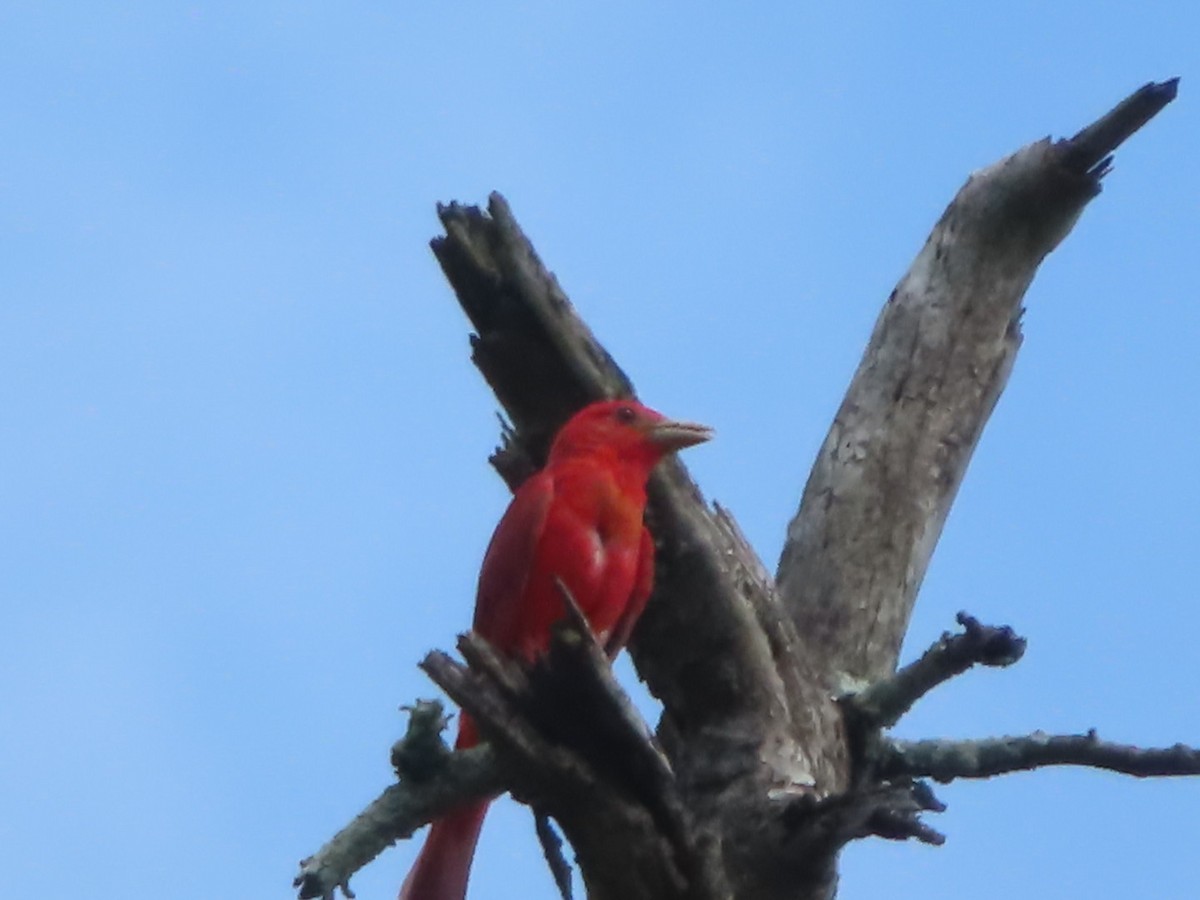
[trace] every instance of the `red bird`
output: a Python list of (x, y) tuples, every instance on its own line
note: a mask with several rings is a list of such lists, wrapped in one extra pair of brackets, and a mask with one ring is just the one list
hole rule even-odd
[[(712, 433), (706, 426), (670, 420), (633, 400), (596, 401), (575, 414), (560, 430), (550, 448), (547, 466), (520, 486), (496, 529), (484, 557), (478, 585), (473, 628), (503, 654), (529, 662), (547, 649), (552, 624), (563, 617), (563, 600), (557, 583), (560, 578), (582, 610), (596, 636), (612, 657), (625, 645), (649, 596), (653, 580), (653, 542), (643, 522), (647, 482), (655, 465), (668, 453), (708, 440)], [(463, 900), (475, 847), (488, 805), (487, 800), (458, 808), (432, 824), (427, 840), (401, 890), (399, 900)], [(465, 713), (461, 715), (456, 750), (475, 746), (479, 739), (473, 722)]]

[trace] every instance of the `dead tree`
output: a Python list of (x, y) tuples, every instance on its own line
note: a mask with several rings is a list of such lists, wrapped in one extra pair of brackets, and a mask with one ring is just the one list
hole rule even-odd
[[(1049, 765), (1093, 766), (1137, 776), (1200, 774), (1200, 751), (1182, 745), (1158, 750), (1115, 745), (1090, 734), (904, 742), (887, 732), (928, 690), (976, 665), (1006, 666), (1021, 658), (1025, 642), (1009, 629), (984, 626), (967, 615), (916, 661), (897, 670), (898, 656), (918, 588), (972, 454), (1021, 346), (1021, 301), (1043, 258), (1066, 236), (1108, 172), (1113, 151), (1174, 98), (1177, 81), (1148, 84), (1069, 140), (1040, 140), (968, 178), (885, 306), (816, 461), (772, 579), (725, 510), (706, 505), (680, 462), (668, 461), (652, 480), (650, 520), (658, 548), (656, 590), (630, 647), (639, 673), (665, 709), (653, 738), (633, 711), (579, 618), (567, 615), (546, 659), (529, 672), (499, 658), (473, 634), (459, 639), (465, 665), (434, 652), (421, 664), (430, 677), (475, 718), (488, 744), (464, 753), (450, 753), (439, 739), (444, 717), (438, 704), (418, 703), (392, 758), (401, 779), (301, 867), (299, 897), (331, 897), (360, 866), (458, 801), (506, 790), (535, 809), (550, 865), (566, 896), (565, 865), (544, 819), (555, 818), (574, 849), (590, 898), (740, 898), (825, 900), (835, 895), (839, 849), (863, 836), (941, 842), (922, 815), (942, 809), (927, 782), (991, 776)], [(486, 210), (453, 204), (438, 209), (446, 234), (431, 245), (474, 328), (472, 357), (513, 422), (491, 462), (512, 487), (542, 461), (549, 438), (571, 412), (595, 398), (633, 395), (633, 385), (587, 328), (521, 232), (503, 198), (493, 194)]]

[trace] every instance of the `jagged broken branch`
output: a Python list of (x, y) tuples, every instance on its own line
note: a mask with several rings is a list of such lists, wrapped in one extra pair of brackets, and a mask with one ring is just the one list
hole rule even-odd
[(1020, 315), (1026, 293), (1045, 257), (1066, 237), (1089, 202), (1098, 196), (1111, 152), (1176, 97), (1177, 79), (1146, 85), (1068, 140), (1039, 140), (972, 174), (945, 211), (918, 256), (885, 303), (859, 365), (811, 471), (799, 510), (789, 526), (776, 577), (782, 600), (833, 682), (874, 683), (894, 672), (915, 600), (950, 507), (990, 415), (1006, 384), (1021, 343)]
[[(421, 665), (433, 680), (471, 715), (482, 735), (491, 743), (512, 796), (555, 818), (574, 847), (590, 897), (668, 898), (725, 896), (711, 874), (719, 871), (706, 857), (705, 845), (694, 835), (667, 762), (653, 745), (647, 728), (614, 680), (604, 652), (567, 595), (568, 617), (557, 627), (546, 656), (528, 669), (500, 656), (477, 634), (463, 635), (458, 646), (469, 668), (440, 653), (431, 653)], [(632, 831), (640, 835), (635, 847), (599, 838)]]
[(941, 845), (946, 840), (944, 836), (923, 822), (920, 817), (925, 812), (943, 813), (945, 807), (924, 782), (899, 777), (890, 782), (862, 784), (845, 793), (825, 798), (799, 797), (783, 815), (795, 828), (794, 839), (797, 845), (810, 851), (815, 848), (835, 852), (849, 842), (866, 837), (875, 836), (890, 840), (913, 840), (932, 845)]

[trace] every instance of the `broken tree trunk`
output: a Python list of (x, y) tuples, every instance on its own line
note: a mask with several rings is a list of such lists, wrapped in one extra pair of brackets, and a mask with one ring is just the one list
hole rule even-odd
[[(462, 644), (469, 668), (434, 653), (424, 667), (477, 721), (492, 751), (450, 766), (439, 753), (409, 753), (406, 739), (395, 754), (402, 779), (425, 791), (441, 780), (439, 765), (473, 788), (450, 791), (459, 801), (504, 787), (558, 820), (576, 849), (592, 899), (741, 897), (828, 900), (836, 891), (838, 851), (850, 840), (869, 835), (939, 841), (919, 815), (941, 808), (919, 776), (969, 777), (1049, 763), (1119, 766), (1122, 750), (1087, 737), (1060, 740), (1048, 754), (1044, 736), (1004, 744), (988, 772), (970, 769), (970, 748), (900, 745), (883, 734), (926, 690), (975, 664), (1008, 665), (1020, 657), (1022, 639), (961, 616), (964, 634), (944, 638), (919, 661), (892, 675), (918, 589), (951, 504), (1019, 348), (1021, 301), (1043, 258), (1063, 239), (1099, 188), (1114, 149), (1174, 98), (1176, 83), (1149, 84), (1071, 140), (1038, 142), (971, 176), (886, 304), (807, 483), (773, 580), (726, 512), (706, 505), (680, 462), (669, 460), (652, 480), (650, 519), (659, 552), (655, 592), (630, 646), (638, 671), (665, 709), (654, 746), (647, 742), (598, 652), (576, 629), (559, 636), (544, 667), (522, 672), (471, 639)], [(633, 394), (632, 384), (579, 318), (520, 230), (503, 198), (493, 194), (486, 211), (455, 204), (438, 209), (447, 235), (432, 242), (434, 251), (474, 329), (473, 358), (514, 423), (492, 463), (512, 486), (543, 460), (549, 438), (570, 413), (592, 399)], [(373, 817), (369, 833), (347, 828), (302, 867), (301, 897), (329, 896), (367, 858), (446, 808), (440, 795), (386, 829)], [(1154, 773), (1200, 772), (1200, 754), (1180, 748), (1153, 757)], [(579, 815), (581, 797), (593, 813)], [(626, 749), (598, 755), (595, 747)]]

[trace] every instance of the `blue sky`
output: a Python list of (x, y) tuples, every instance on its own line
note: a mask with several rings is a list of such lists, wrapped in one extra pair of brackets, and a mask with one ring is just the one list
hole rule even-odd
[[(425, 243), (438, 231), (434, 203), (502, 191), (562, 284), (653, 406), (716, 425), (720, 439), (687, 455), (705, 491), (732, 509), (768, 564), (880, 305), (966, 174), (1039, 137), (1072, 133), (1143, 82), (1183, 75), (1181, 98), (1121, 152), (1106, 188), (1027, 295), (1026, 344), (945, 530), (915, 616), (905, 654), (918, 653), (964, 608), (1029, 636), (1028, 657), (1012, 671), (975, 673), (931, 696), (900, 729), (909, 737), (1100, 729), (1102, 737), (1147, 743), (1200, 742), (1195, 566), (1200, 210), (1200, 125), (1193, 96), (1200, 20), (1183, 0), (1098, 10), (1094, 4), (696, 4), (15, 3), (0, 8), (0, 461), (0, 597), (7, 651), (0, 658), (0, 843), (7, 848), (6, 894), (44, 897), (289, 897), (295, 866), (389, 782), (388, 747), (404, 726), (397, 706), (434, 692), (414, 663), (468, 624), (478, 559), (507, 497), (484, 461), (495, 440), (494, 401), (467, 361), (467, 328)], [(1200, 782), (1147, 783), (1070, 770), (943, 788), (945, 848), (865, 843), (846, 852), (841, 897), (1193, 897)], [(505, 802), (495, 808), (477, 860), (473, 898), (553, 897), (524, 809)], [(398, 847), (355, 879), (363, 900), (393, 897), (415, 848)]]

